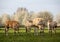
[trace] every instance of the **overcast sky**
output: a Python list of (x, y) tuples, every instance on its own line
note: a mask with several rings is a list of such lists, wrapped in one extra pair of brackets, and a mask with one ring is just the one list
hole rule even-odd
[(30, 11), (36, 11), (34, 12), (45, 11), (49, 11), (53, 14), (55, 15), (56, 14), (60, 12), (60, 0), (0, 0), (0, 15), (4, 13), (7, 13), (12, 15), (17, 9), (18, 7), (22, 7), (26, 8)]

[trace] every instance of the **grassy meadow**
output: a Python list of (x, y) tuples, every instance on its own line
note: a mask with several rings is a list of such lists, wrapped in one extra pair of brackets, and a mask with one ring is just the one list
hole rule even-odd
[(56, 31), (58, 32), (55, 34), (53, 32), (52, 36), (49, 34), (47, 29), (45, 29), (45, 31), (43, 32), (45, 32), (43, 36), (42, 35), (41, 36), (39, 32), (39, 35), (34, 35), (34, 29), (31, 29), (31, 32), (27, 33), (25, 32), (25, 28), (20, 28), (19, 34), (19, 36), (17, 32), (16, 35), (14, 35), (13, 30), (14, 29), (10, 29), (8, 34), (10, 35), (6, 36), (5, 37), (4, 28), (0, 28), (0, 42), (60, 42), (60, 29), (58, 27)]

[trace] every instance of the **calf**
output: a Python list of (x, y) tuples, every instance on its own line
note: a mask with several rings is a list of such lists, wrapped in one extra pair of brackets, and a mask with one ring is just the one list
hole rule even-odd
[(15, 34), (17, 30), (19, 34), (19, 25), (20, 27), (19, 22), (15, 21), (6, 21), (5, 24), (5, 33), (7, 36), (9, 28), (12, 28), (14, 31)]

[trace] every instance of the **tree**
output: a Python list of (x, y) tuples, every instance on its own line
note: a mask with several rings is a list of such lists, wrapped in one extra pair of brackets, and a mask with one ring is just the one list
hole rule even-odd
[(37, 17), (37, 13), (36, 13), (32, 11), (28, 14), (30, 14), (30, 18), (28, 18), (32, 20)]
[(4, 25), (7, 20), (10, 20), (10, 16), (6, 13), (5, 12), (2, 16), (2, 24)]
[(14, 13), (12, 21), (13, 20), (17, 21), (22, 25), (23, 24), (25, 20), (24, 20), (27, 14), (28, 14), (28, 10), (25, 8), (18, 8), (16, 12)]
[(2, 19), (0, 15), (0, 26), (2, 26)]
[(37, 17), (42, 18), (46, 19), (45, 20), (45, 22), (46, 24), (48, 20), (53, 20), (53, 16), (50, 12), (46, 11), (42, 12), (39, 12)]
[(57, 23), (60, 23), (60, 13), (57, 14), (55, 20), (56, 18)]
[(43, 18), (47, 21), (49, 20), (53, 20), (53, 16), (50, 12), (44, 11), (46, 12), (40, 12), (38, 13), (38, 17)]

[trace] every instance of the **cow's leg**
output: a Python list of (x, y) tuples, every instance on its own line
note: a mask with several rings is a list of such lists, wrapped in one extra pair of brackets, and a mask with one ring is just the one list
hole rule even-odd
[(26, 34), (27, 32), (27, 27), (25, 27), (26, 29)]
[(15, 26), (19, 36), (19, 25), (18, 25), (16, 26)]
[(28, 30), (29, 33), (31, 31), (31, 27), (29, 27)]
[(30, 32), (30, 27), (26, 27), (26, 32)]
[(54, 33), (56, 34), (56, 28), (53, 28)]
[(16, 31), (18, 34), (19, 36), (19, 26), (18, 28), (17, 26)]
[(34, 35), (38, 35), (38, 28), (36, 28), (38, 27), (34, 28)]
[(19, 35), (19, 26), (15, 26), (16, 30), (18, 33)]
[(19, 27), (17, 31), (18, 31), (19, 34)]
[(19, 27), (15, 27), (14, 30), (14, 36), (17, 32), (19, 36)]
[(16, 29), (14, 27), (14, 36), (16, 33)]
[(44, 27), (41, 27), (40, 30), (40, 34), (43, 35), (44, 33)]
[(16, 35), (16, 32), (19, 32), (19, 27), (18, 29), (17, 25), (13, 25), (13, 27), (12, 27), (14, 30), (14, 35)]
[(30, 27), (27, 27), (27, 32), (30, 32)]
[(5, 28), (5, 34), (6, 36), (6, 32), (7, 30), (5, 26)]
[(8, 32), (9, 28), (5, 28), (5, 35), (8, 36)]
[(51, 35), (52, 37), (52, 28), (49, 28), (49, 32)]
[(29, 27), (25, 27), (26, 29), (26, 33), (29, 32)]

